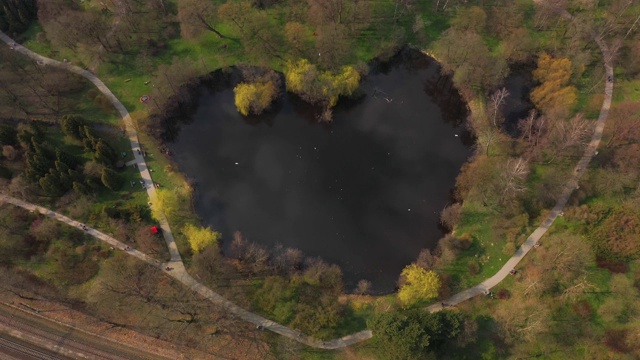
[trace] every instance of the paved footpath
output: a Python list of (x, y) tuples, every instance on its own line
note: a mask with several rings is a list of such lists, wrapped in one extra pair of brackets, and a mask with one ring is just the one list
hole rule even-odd
[[(372, 338), (371, 330), (366, 330), (337, 339), (326, 341), (321, 341), (313, 338), (241, 308), (210, 289), (199, 283), (188, 274), (184, 266), (166, 217), (163, 215), (159, 222), (161, 228), (171, 256), (168, 263), (158, 264), (155, 260), (136, 250), (132, 249), (126, 251), (131, 255), (151, 264), (156, 265), (164, 272), (180, 281), (211, 301), (224, 307), (242, 319), (284, 336), (312, 347), (326, 349), (338, 349)], [(42, 66), (50, 66), (66, 70), (81, 75), (93, 83), (112, 103), (122, 117), (135, 159), (130, 164), (135, 162), (142, 178), (146, 184), (153, 184), (151, 176), (143, 156), (137, 134), (130, 115), (124, 106), (100, 79), (90, 72), (67, 62), (62, 62), (42, 56), (16, 43), (4, 33), (0, 31), (0, 39), (18, 52), (32, 59)], [(36, 209), (40, 212), (68, 224), (79, 228), (80, 223), (65, 216), (44, 208), (2, 194), (0, 200), (31, 210)], [(113, 238), (89, 227), (88, 233), (106, 242), (115, 247), (123, 248), (126, 246)], [(156, 188), (148, 185), (146, 189), (152, 203), (156, 198)], [(167, 266), (173, 269), (167, 272)]]
[(602, 138), (605, 125), (611, 105), (613, 90), (613, 69), (610, 59), (608, 48), (602, 39), (598, 37), (594, 37), (603, 55), (605, 70), (605, 79), (606, 83), (604, 91), (604, 98), (600, 113), (595, 125), (594, 133), (591, 140), (574, 169), (573, 174), (566, 184), (556, 204), (542, 224), (531, 234), (525, 242), (495, 275), (475, 286), (458, 293), (439, 303), (428, 306), (427, 310), (433, 312), (443, 310), (443, 305), (452, 306), (479, 295), (484, 294), (505, 279), (509, 274), (542, 237), (557, 218), (562, 212), (573, 191), (577, 189), (579, 181), (593, 157)]
[[(147, 185), (146, 188), (148, 195), (152, 202), (156, 199), (156, 191), (149, 171), (143, 156), (137, 134), (130, 115), (123, 105), (101, 80), (92, 73), (68, 62), (62, 62), (42, 56), (16, 43), (12, 39), (2, 32), (0, 32), (0, 40), (8, 44), (16, 51), (30, 58), (41, 66), (50, 66), (66, 70), (82, 76), (93, 83), (110, 101), (114, 106), (120, 115), (124, 123), (136, 164), (142, 178)], [(173, 262), (181, 262), (181, 257), (166, 218), (163, 214), (162, 219), (158, 219)]]
[(339, 349), (373, 337), (371, 331), (366, 330), (337, 339), (325, 341), (320, 341), (246, 310), (236, 305), (197, 281), (187, 272), (182, 262), (167, 262), (163, 263), (156, 259), (130, 247), (110, 236), (64, 215), (51, 210), (4, 194), (0, 194), (0, 202), (9, 203), (33, 212), (37, 212), (76, 228), (108, 244), (116, 250), (125, 252), (159, 269), (169, 276), (174, 278), (213, 303), (223, 307), (228, 311), (244, 320), (264, 327), (264, 328), (312, 347), (326, 349)]
[[(166, 217), (162, 216), (159, 222), (172, 258), (169, 262), (161, 264), (156, 260), (134, 249), (126, 250), (129, 254), (158, 267), (168, 275), (178, 280), (212, 302), (221, 306), (242, 319), (289, 338), (312, 347), (326, 349), (338, 349), (372, 338), (372, 333), (369, 329), (337, 339), (326, 341), (320, 341), (246, 310), (225, 299), (220, 295), (196, 281), (187, 272), (182, 261)], [(495, 275), (479, 284), (461, 292), (444, 301), (449, 306), (456, 305), (473, 297), (483, 294), (506, 278), (510, 272), (534, 246), (545, 233), (562, 211), (573, 191), (577, 188), (578, 182), (593, 157), (600, 142), (611, 104), (613, 89), (613, 81), (606, 81), (605, 96), (592, 139), (584, 154), (574, 169), (574, 174), (566, 184), (560, 197), (549, 215), (545, 220)], [(35, 60), (38, 64), (52, 66), (76, 73), (88, 79), (111, 101), (122, 117), (135, 159), (142, 178), (148, 184), (153, 184), (151, 177), (143, 157), (138, 151), (140, 147), (137, 134), (128, 111), (103, 82), (90, 72), (73, 65), (44, 57), (16, 43), (0, 31), (0, 40), (13, 47), (17, 51)], [(42, 207), (5, 195), (0, 195), (0, 201), (8, 202), (26, 209), (37, 211), (68, 224), (82, 229), (81, 224), (63, 215)], [(602, 39), (594, 38), (603, 53), (607, 78), (613, 79), (613, 70), (606, 45)], [(115, 239), (92, 228), (88, 228), (87, 233), (122, 250), (126, 246)], [(431, 312), (443, 310), (442, 302), (426, 307)], [(151, 201), (155, 200), (156, 194), (154, 186), (148, 186), (147, 191)], [(166, 270), (168, 265), (173, 270)]]

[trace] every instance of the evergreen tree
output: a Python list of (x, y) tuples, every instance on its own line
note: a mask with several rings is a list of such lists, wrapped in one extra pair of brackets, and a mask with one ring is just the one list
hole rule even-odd
[(117, 190), (121, 188), (123, 183), (122, 177), (112, 170), (107, 168), (103, 168), (102, 173), (101, 180), (104, 186), (112, 190)]
[(66, 152), (59, 149), (56, 149), (56, 160), (59, 161), (67, 166), (67, 167), (72, 169), (77, 167), (78, 165), (78, 160), (72, 155)]
[(83, 133), (81, 136), (83, 140), (83, 145), (86, 151), (94, 151), (97, 140), (92, 131), (87, 125), (83, 126), (81, 132)]
[(17, 139), (21, 147), (26, 150), (33, 150), (33, 144), (32, 140), (34, 135), (30, 131), (24, 130), (17, 135)]
[(64, 194), (64, 187), (61, 183), (59, 173), (55, 169), (51, 169), (49, 173), (47, 173), (44, 177), (40, 178), (38, 182), (41, 187), (47, 194), (55, 196)]
[(78, 116), (71, 115), (67, 115), (62, 118), (61, 123), (61, 127), (64, 134), (71, 137), (79, 140), (82, 139), (85, 134), (84, 129), (85, 123), (84, 119)]
[(102, 163), (108, 166), (112, 166), (116, 160), (117, 156), (115, 152), (111, 146), (107, 144), (104, 140), (100, 139), (96, 142), (95, 151), (93, 157), (95, 161)]
[(33, 150), (28, 150), (25, 156), (26, 160), (26, 165), (25, 174), (26, 178), (32, 181), (38, 181), (41, 177), (45, 176), (54, 165), (52, 160), (47, 156), (47, 152), (43, 150), (41, 146), (34, 142), (34, 146)]
[(80, 194), (81, 194), (85, 195), (89, 193), (89, 190), (86, 185), (85, 185), (81, 183), (82, 182), (74, 181), (72, 185), (73, 190)]

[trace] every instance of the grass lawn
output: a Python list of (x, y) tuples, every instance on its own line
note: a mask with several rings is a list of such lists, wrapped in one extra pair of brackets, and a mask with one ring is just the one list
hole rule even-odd
[[(445, 266), (443, 270), (452, 276), (452, 291), (456, 292), (475, 285), (492, 276), (500, 269), (512, 254), (505, 254), (504, 249), (509, 240), (506, 230), (515, 231), (516, 247), (520, 245), (526, 238), (528, 227), (523, 227), (518, 230), (504, 229), (500, 226), (496, 226), (493, 222), (496, 217), (496, 212), (478, 203), (468, 201), (463, 204), (463, 218), (456, 228), (455, 235), (460, 236), (468, 233), (473, 239), (471, 246), (462, 252), (452, 263)], [(480, 265), (480, 272), (476, 274), (471, 274), (468, 267), (469, 261), (477, 261)]]
[(629, 101), (634, 102), (640, 102), (640, 79), (631, 80), (623, 79), (616, 79), (614, 86), (614, 101), (617, 102)]

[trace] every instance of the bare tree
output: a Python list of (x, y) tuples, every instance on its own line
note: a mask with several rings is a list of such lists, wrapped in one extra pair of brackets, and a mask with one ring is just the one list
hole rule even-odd
[(550, 0), (548, 1), (543, 1), (535, 2), (536, 8), (536, 12), (534, 21), (534, 25), (538, 28), (542, 28), (547, 27), (550, 20), (556, 20), (560, 19), (561, 15), (566, 11), (568, 4), (568, 0)]
[(426, 270), (432, 270), (436, 264), (437, 258), (433, 255), (429, 249), (422, 249), (419, 254), (417, 261), (416, 259), (416, 264)]
[(578, 114), (568, 121), (557, 121), (554, 126), (550, 135), (553, 145), (556, 150), (555, 154), (558, 154), (576, 145), (581, 146), (585, 145), (589, 140), (591, 132), (591, 124), (582, 114)]
[(156, 303), (159, 301), (158, 292), (158, 284), (160, 280), (161, 274), (155, 267), (125, 255), (118, 254), (103, 272), (103, 279), (100, 284), (104, 294), (111, 295), (116, 295), (117, 298), (132, 299), (146, 303)]
[(520, 137), (528, 143), (530, 147), (536, 147), (540, 143), (540, 139), (546, 129), (546, 119), (544, 116), (540, 116), (535, 109), (532, 109), (526, 118), (519, 121)]
[(251, 266), (253, 272), (259, 272), (265, 270), (269, 267), (269, 262), (270, 254), (268, 250), (262, 245), (250, 242), (247, 249), (246, 255), (245, 262)]
[(509, 199), (516, 195), (525, 191), (526, 189), (524, 182), (529, 171), (527, 161), (522, 158), (518, 158), (516, 159), (509, 159), (501, 175), (502, 196), (503, 200)]
[(181, 32), (187, 37), (196, 37), (204, 30), (212, 32), (222, 39), (228, 38), (217, 30), (215, 23), (217, 15), (217, 11), (214, 6), (213, 2), (209, 1), (191, 0), (182, 0), (178, 2), (178, 18), (181, 24)]
[(454, 204), (447, 206), (441, 211), (440, 216), (440, 222), (450, 230), (453, 229), (460, 219), (461, 213), (461, 205), (458, 203), (454, 203)]
[(274, 251), (274, 255), (271, 261), (275, 268), (280, 271), (284, 273), (290, 274), (300, 269), (301, 266), (304, 259), (304, 255), (299, 249), (291, 248), (284, 248), (282, 245), (278, 244)]
[(615, 147), (632, 143), (640, 137), (640, 129), (637, 125), (637, 114), (640, 114), (640, 104), (637, 102), (626, 101), (615, 105), (614, 106), (609, 116), (610, 120), (606, 128), (606, 132), (610, 137), (606, 144), (607, 147)]
[(248, 243), (240, 231), (235, 231), (232, 242), (230, 246), (230, 252), (231, 256), (242, 261), (246, 258), (247, 251), (248, 247)]
[(490, 98), (493, 115), (492, 116), (492, 122), (494, 127), (498, 127), (498, 114), (502, 105), (505, 103), (506, 99), (510, 94), (508, 90), (504, 87), (498, 90), (492, 94)]
[(355, 290), (355, 294), (364, 295), (369, 294), (370, 290), (371, 290), (372, 284), (370, 281), (363, 279), (357, 283)]

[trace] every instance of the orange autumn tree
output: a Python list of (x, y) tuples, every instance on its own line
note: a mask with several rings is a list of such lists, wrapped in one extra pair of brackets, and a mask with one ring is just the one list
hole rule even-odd
[(548, 114), (557, 111), (564, 112), (574, 105), (577, 99), (577, 90), (574, 86), (568, 85), (572, 72), (571, 68), (573, 63), (567, 58), (555, 58), (543, 51), (538, 60), (537, 69), (532, 72), (535, 80), (540, 82), (541, 84), (532, 90), (530, 97), (535, 106), (543, 112)]

